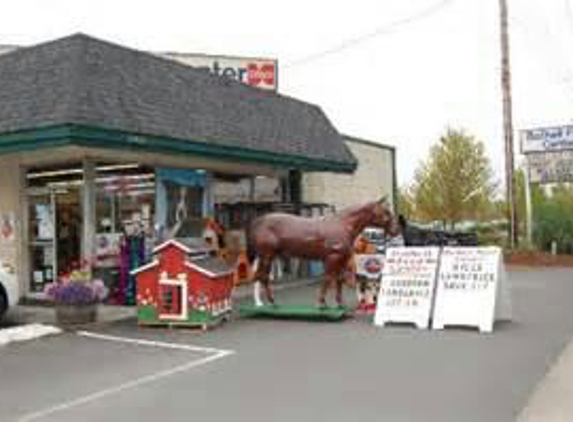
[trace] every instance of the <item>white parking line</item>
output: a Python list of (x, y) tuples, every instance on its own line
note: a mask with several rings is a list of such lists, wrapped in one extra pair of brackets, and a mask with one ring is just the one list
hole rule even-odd
[(0, 346), (4, 346), (14, 342), (19, 342), (31, 340), (50, 335), (58, 334), (62, 333), (62, 330), (56, 327), (40, 324), (26, 324), (28, 325), (19, 326), (0, 330)]
[(206, 347), (188, 345), (184, 344), (154, 341), (143, 339), (120, 337), (84, 331), (78, 331), (76, 334), (80, 336), (90, 338), (102, 340), (126, 343), (146, 346), (182, 350), (203, 353), (222, 353), (220, 352), (234, 353), (231, 351)]
[(88, 395), (64, 402), (23, 416), (18, 419), (19, 422), (24, 422), (35, 421), (59, 412), (65, 411), (103, 398), (130, 389), (136, 388), (192, 369), (215, 361), (236, 353), (234, 351), (171, 343), (152, 341), (149, 340), (118, 337), (82, 331), (77, 333), (79, 336), (107, 341), (119, 342), (138, 345), (181, 350), (192, 352), (207, 353), (209, 356), (180, 365), (173, 368), (135, 379), (116, 386), (101, 390)]

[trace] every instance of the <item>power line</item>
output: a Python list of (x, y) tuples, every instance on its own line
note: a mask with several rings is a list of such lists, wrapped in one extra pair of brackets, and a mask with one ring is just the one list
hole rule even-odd
[(443, 0), (435, 4), (408, 17), (400, 19), (380, 27), (370, 32), (346, 40), (331, 48), (311, 54), (287, 63), (283, 68), (289, 68), (306, 64), (354, 47), (357, 45), (376, 37), (389, 34), (403, 26), (428, 18), (441, 11), (455, 0)]

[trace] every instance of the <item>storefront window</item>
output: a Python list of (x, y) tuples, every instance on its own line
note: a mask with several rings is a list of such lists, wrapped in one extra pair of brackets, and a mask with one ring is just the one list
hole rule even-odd
[(205, 196), (206, 180), (206, 173), (201, 170), (181, 170), (157, 169), (157, 228), (161, 239), (167, 239), (174, 238), (181, 239), (201, 237), (205, 226), (205, 217), (207, 213)]
[(135, 300), (135, 279), (128, 273), (146, 262), (154, 243), (155, 174), (154, 169), (132, 164), (113, 165), (100, 163), (97, 167), (96, 178), (96, 232), (95, 265), (97, 274), (110, 288), (111, 294), (110, 301), (120, 304), (133, 304)]
[[(95, 181), (84, 181), (84, 165), (80, 163), (56, 167), (32, 169), (27, 173), (28, 189), (30, 288), (32, 292), (42, 292), (47, 283), (55, 281), (60, 276), (84, 265), (90, 265), (94, 270), (96, 277), (102, 278), (110, 289), (110, 303), (131, 305), (135, 303), (135, 278), (130, 274), (132, 270), (148, 262), (157, 243), (169, 238), (185, 239), (201, 237), (205, 228), (207, 210), (207, 176), (204, 170), (184, 170), (158, 169), (133, 163), (100, 163), (95, 164)], [(82, 259), (83, 234), (95, 232), (95, 245), (85, 263)], [(95, 198), (95, 230), (88, 230), (82, 225), (90, 220), (83, 215), (85, 205), (91, 202)], [(90, 186), (95, 186), (95, 192), (87, 192)]]

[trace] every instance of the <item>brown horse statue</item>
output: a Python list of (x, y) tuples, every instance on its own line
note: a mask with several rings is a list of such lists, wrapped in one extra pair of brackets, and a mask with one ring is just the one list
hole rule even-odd
[(400, 231), (398, 221), (386, 206), (386, 198), (383, 199), (361, 205), (349, 207), (334, 215), (321, 218), (307, 218), (288, 214), (276, 213), (267, 214), (252, 222), (249, 239), (249, 246), (257, 256), (258, 263), (254, 278), (255, 282), (260, 282), (264, 287), (267, 300), (271, 303), (275, 304), (270, 274), (274, 257), (291, 257), (324, 261), (325, 276), (319, 292), (318, 306), (326, 306), (326, 296), (329, 286), (336, 284), (336, 300), (339, 306), (343, 305), (342, 289), (344, 272), (352, 255), (355, 240), (365, 228), (371, 226), (383, 228), (390, 236), (397, 236)]

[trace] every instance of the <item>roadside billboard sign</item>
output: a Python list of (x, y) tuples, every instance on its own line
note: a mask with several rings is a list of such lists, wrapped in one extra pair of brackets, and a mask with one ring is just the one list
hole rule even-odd
[(543, 184), (554, 183), (573, 182), (573, 150), (563, 150), (563, 151), (532, 153), (527, 155), (527, 169), (530, 182)]
[(523, 130), (521, 132), (521, 150), (523, 154), (546, 152), (569, 150), (573, 150), (573, 125), (564, 125), (558, 126)]

